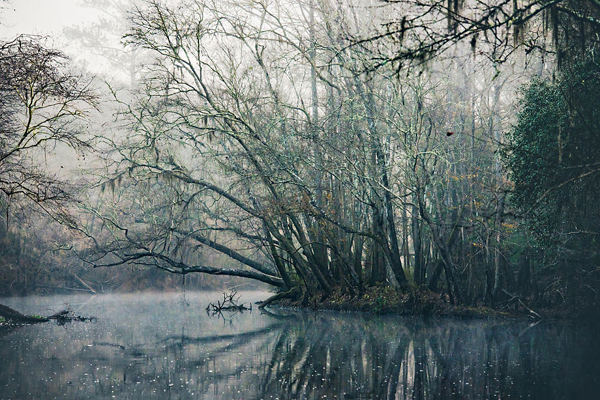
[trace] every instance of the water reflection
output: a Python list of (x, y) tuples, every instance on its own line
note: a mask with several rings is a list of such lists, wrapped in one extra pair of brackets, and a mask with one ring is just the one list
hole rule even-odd
[[(328, 313), (309, 313), (274, 310), (270, 313), (254, 312), (234, 315), (226, 319), (209, 319), (203, 310), (215, 295), (194, 294), (185, 299), (191, 305), (184, 307), (175, 295), (135, 296), (99, 296), (93, 299), (74, 297), (69, 300), (83, 309), (82, 313), (99, 316), (96, 324), (75, 324), (64, 327), (47, 324), (25, 327), (16, 331), (0, 331), (0, 398), (113, 398), (300, 399), (396, 399), (535, 398), (543, 399), (594, 398), (598, 388), (599, 365), (596, 360), (600, 351), (594, 329), (566, 324), (544, 324), (473, 322)], [(38, 308), (59, 299), (35, 298), (20, 307)], [(14, 299), (5, 300), (5, 304), (17, 306)], [(246, 302), (254, 295), (245, 293)]]
[[(597, 381), (598, 363), (586, 352), (599, 349), (587, 347), (579, 333), (565, 326), (509, 324), (482, 322), (425, 321), (421, 320), (378, 317), (325, 315), (305, 315), (298, 323), (286, 325), (276, 341), (271, 360), (264, 370), (262, 397), (279, 394), (280, 398), (411, 399), (518, 398), (590, 398)], [(582, 368), (582, 362), (587, 358), (595, 372)], [(587, 344), (591, 345), (594, 340), (591, 335)]]

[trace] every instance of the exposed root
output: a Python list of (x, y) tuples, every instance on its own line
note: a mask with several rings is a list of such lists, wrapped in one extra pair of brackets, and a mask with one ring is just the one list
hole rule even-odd
[(301, 293), (299, 289), (298, 288), (294, 288), (290, 290), (285, 292), (282, 292), (270, 297), (259, 305), (259, 309), (262, 309), (271, 304), (275, 302), (279, 301), (283, 299), (291, 299), (292, 301), (296, 301)]

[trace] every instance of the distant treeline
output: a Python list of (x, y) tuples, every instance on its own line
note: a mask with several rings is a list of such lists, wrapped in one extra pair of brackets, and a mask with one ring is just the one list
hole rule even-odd
[(0, 224), (0, 296), (19, 296), (37, 294), (94, 293), (152, 291), (197, 290), (227, 290), (234, 288), (249, 290), (267, 288), (263, 285), (233, 277), (222, 278), (198, 274), (192, 274), (185, 277), (177, 276), (155, 268), (135, 266), (120, 268), (94, 268), (75, 257), (71, 252), (66, 250), (52, 249), (52, 238), (33, 236), (22, 233), (7, 232), (5, 224)]

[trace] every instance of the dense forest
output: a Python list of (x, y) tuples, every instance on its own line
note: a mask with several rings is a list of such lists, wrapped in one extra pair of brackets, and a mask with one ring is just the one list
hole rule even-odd
[(89, 48), (119, 25), (122, 47), (109, 56), (126, 79), (118, 82), (74, 72), (67, 56), (37, 37), (21, 36), (0, 42), (0, 294), (69, 290), (100, 291), (175, 288), (184, 283), (194, 288), (218, 288), (249, 284), (309, 306), (335, 296), (355, 299), (382, 288), (398, 293), (434, 293), (448, 303), (467, 306), (487, 305), (505, 310), (551, 308), (596, 314), (600, 276), (600, 206), (600, 53), (600, 2), (595, 0), (429, 1), (282, 0), (278, 1), (141, 1), (135, 6), (116, 0), (86, 3), (105, 10), (108, 19), (89, 30), (67, 32)]

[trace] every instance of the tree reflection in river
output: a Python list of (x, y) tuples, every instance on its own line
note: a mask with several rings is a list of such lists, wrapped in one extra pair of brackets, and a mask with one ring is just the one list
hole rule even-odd
[(26, 327), (0, 337), (0, 398), (102, 398), (317, 399), (325, 398), (358, 399), (534, 398), (545, 399), (589, 398), (598, 388), (599, 365), (596, 361), (600, 350), (594, 330), (571, 324), (537, 324), (508, 322), (440, 320), (321, 312), (317, 313), (277, 310), (237, 314), (226, 320), (210, 318), (200, 311), (206, 303), (206, 295), (189, 296), (190, 307), (182, 309), (174, 296), (162, 295), (143, 299), (133, 296), (99, 297), (85, 309), (85, 314), (98, 316), (98, 323), (60, 327), (48, 324)]
[(581, 369), (581, 362), (585, 357), (584, 351), (564, 357), (574, 338), (574, 332), (565, 326), (555, 326), (481, 322), (425, 321), (421, 319), (401, 319), (390, 317), (340, 316), (329, 314), (310, 315), (306, 315), (294, 325), (286, 325), (275, 345), (272, 359), (266, 367), (262, 389), (262, 397), (297, 398), (394, 399), (504, 398), (508, 396), (542, 398), (584, 398), (589, 388), (575, 384), (586, 380), (579, 373), (591, 374)]

